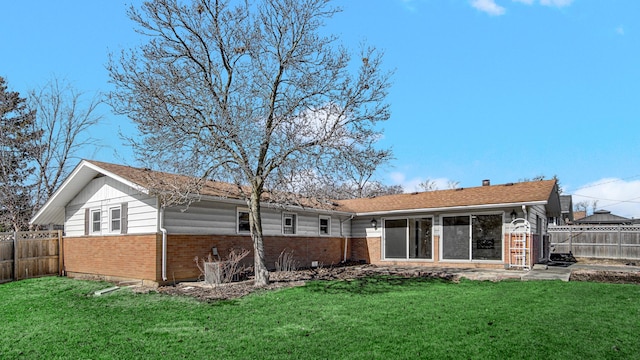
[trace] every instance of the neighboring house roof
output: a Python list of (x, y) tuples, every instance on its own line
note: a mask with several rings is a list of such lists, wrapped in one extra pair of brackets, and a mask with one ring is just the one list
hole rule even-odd
[(587, 216), (586, 213), (586, 211), (582, 210), (580, 211), (574, 211), (574, 221), (577, 220), (584, 218)]
[(345, 200), (338, 201), (342, 209), (360, 214), (371, 213), (385, 213), (397, 211), (416, 210), (429, 210), (433, 211), (438, 209), (495, 207), (499, 205), (521, 205), (548, 204), (552, 213), (560, 215), (560, 206), (555, 179), (539, 181), (526, 182), (445, 190), (383, 196), (372, 198)]
[(578, 220), (575, 220), (574, 223), (579, 224), (624, 224), (631, 223), (634, 221), (628, 218), (612, 214), (610, 211), (604, 210), (597, 210), (591, 215)]
[(566, 213), (571, 213), (572, 211), (572, 196), (570, 195), (560, 195), (561, 209), (563, 214)]

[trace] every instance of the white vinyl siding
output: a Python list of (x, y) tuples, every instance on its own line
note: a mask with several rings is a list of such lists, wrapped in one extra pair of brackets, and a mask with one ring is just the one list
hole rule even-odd
[[(100, 177), (93, 180), (71, 200), (65, 209), (65, 236), (70, 237), (84, 236), (85, 232), (85, 215), (86, 209), (99, 210), (101, 214), (101, 235), (114, 234), (109, 231), (109, 208), (122, 207), (126, 202), (127, 208), (126, 214), (121, 213), (121, 230), (116, 233), (125, 232), (131, 234), (156, 233), (158, 228), (158, 214), (155, 197), (151, 197), (140, 193), (136, 190), (108, 177)], [(90, 234), (96, 235), (91, 231), (93, 224), (89, 224)]]

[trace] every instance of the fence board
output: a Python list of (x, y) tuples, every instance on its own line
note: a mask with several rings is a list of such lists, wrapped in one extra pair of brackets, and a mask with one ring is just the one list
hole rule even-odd
[(61, 233), (58, 231), (41, 231), (39, 232), (30, 232), (0, 233), (0, 283), (10, 281), (34, 277), (56, 275), (59, 273), (59, 250)]
[(577, 257), (605, 258), (610, 259), (640, 259), (640, 227), (637, 225), (616, 225), (612, 226), (598, 225), (574, 225), (570, 226), (550, 226), (548, 230), (551, 237), (552, 252), (563, 253), (571, 252)]
[(0, 233), (0, 283), (14, 280), (14, 250), (13, 235), (9, 238)]

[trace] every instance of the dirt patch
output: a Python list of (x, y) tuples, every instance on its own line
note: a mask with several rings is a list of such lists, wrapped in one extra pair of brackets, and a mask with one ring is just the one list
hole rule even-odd
[(640, 260), (613, 259), (588, 258), (575, 258), (579, 264), (596, 265), (624, 266), (628, 265), (633, 266), (640, 266)]
[(628, 272), (606, 271), (580, 270), (574, 270), (570, 276), (570, 281), (583, 281), (600, 282), (613, 283), (636, 284), (640, 284), (640, 272)]
[(194, 297), (203, 301), (228, 300), (239, 298), (254, 292), (301, 286), (308, 281), (319, 280), (351, 280), (364, 277), (379, 276), (383, 275), (410, 278), (414, 277), (440, 279), (451, 281), (457, 281), (459, 277), (443, 271), (429, 271), (429, 269), (391, 268), (378, 267), (373, 265), (361, 265), (357, 266), (351, 266), (307, 269), (288, 272), (270, 272), (270, 284), (264, 287), (256, 288), (251, 280), (237, 283), (226, 284), (214, 287), (203, 282), (196, 282), (180, 283), (173, 286), (165, 286), (157, 288), (158, 292), (171, 295), (182, 295)]

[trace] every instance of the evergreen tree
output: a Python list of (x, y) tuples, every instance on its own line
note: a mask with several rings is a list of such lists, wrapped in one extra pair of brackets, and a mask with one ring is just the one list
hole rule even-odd
[(17, 231), (27, 229), (31, 204), (30, 188), (28, 181), (34, 170), (32, 164), (34, 153), (34, 142), (40, 135), (40, 131), (34, 130), (32, 126), (35, 120), (35, 111), (27, 110), (25, 99), (20, 97), (18, 92), (8, 91), (5, 79), (0, 76), (0, 225), (5, 231), (10, 230)]

